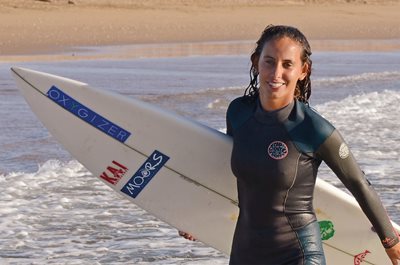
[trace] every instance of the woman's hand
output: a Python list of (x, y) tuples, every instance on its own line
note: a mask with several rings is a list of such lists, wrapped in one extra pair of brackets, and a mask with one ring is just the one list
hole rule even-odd
[(185, 232), (181, 231), (179, 231), (179, 235), (183, 237), (188, 240), (192, 241), (196, 241), (196, 239), (191, 235)]
[(392, 262), (393, 265), (399, 265), (400, 263), (398, 262), (400, 259), (400, 243), (397, 243), (396, 245), (390, 248), (386, 249), (385, 249), (387, 254)]

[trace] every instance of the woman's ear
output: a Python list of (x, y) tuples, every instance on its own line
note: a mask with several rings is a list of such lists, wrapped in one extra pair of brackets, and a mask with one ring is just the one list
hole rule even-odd
[[(252, 66), (254, 70), (252, 71), (256, 71), (257, 75), (259, 71), (258, 70), (259, 55), (258, 57), (254, 52), (251, 57)], [(254, 72), (253, 74), (255, 74)]]
[(304, 63), (302, 68), (302, 72), (299, 79), (300, 80), (302, 81), (307, 76), (309, 72), (309, 65), (308, 63)]

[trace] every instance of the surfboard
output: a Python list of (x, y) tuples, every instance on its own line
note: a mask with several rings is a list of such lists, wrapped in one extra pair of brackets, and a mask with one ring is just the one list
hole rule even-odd
[[(49, 74), (22, 68), (12, 68), (12, 73), (28, 104), (43, 124), (50, 132), (66, 149), (96, 177), (122, 196), (161, 220), (180, 230), (188, 232), (202, 242), (229, 255), (234, 229), (238, 215), (236, 181), (230, 169), (230, 154), (232, 150), (232, 141), (230, 137), (214, 129), (142, 101), (90, 87), (85, 83)], [(372, 230), (370, 224), (353, 197), (322, 180), (318, 179), (316, 184), (314, 205), (320, 225), (324, 248), (328, 264), (388, 264), (389, 261), (376, 233)]]

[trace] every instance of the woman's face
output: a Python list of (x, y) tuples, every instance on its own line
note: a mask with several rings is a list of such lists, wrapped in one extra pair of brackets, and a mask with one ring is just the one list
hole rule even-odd
[(264, 46), (260, 56), (255, 64), (259, 73), (260, 94), (261, 102), (264, 108), (268, 110), (271, 110), (283, 107), (289, 104), (293, 100), (296, 86), (298, 80), (302, 80), (306, 77), (308, 69), (308, 65), (303, 63), (301, 59), (302, 51), (302, 47), (295, 41), (287, 37), (268, 41)]

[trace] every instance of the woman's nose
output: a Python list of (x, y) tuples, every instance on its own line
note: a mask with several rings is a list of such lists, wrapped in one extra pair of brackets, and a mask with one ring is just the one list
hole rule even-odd
[(273, 71), (273, 76), (276, 80), (276, 78), (280, 78), (282, 77), (283, 67), (279, 64), (275, 64)]

